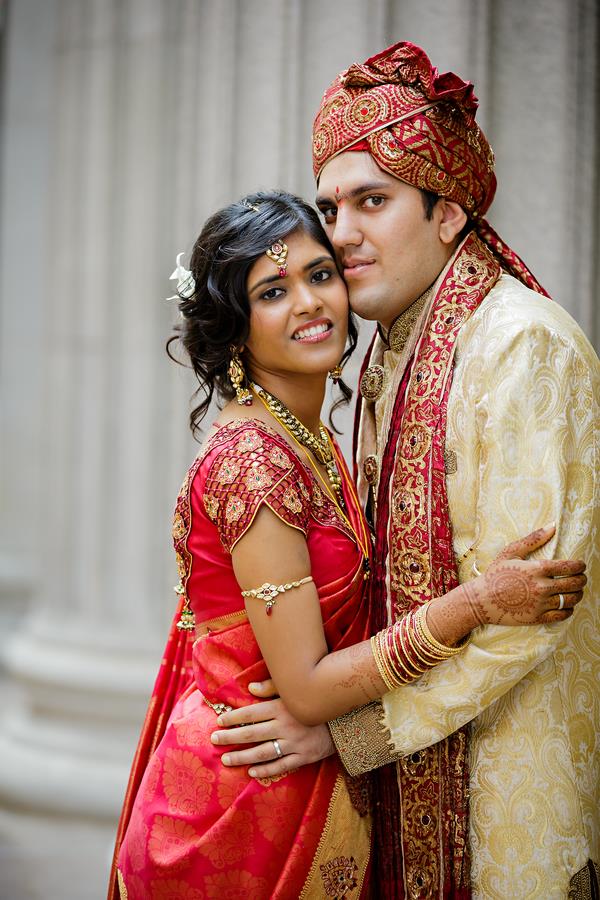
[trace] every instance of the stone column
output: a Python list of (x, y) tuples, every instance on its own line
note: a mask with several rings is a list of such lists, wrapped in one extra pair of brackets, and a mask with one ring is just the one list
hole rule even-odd
[[(154, 488), (150, 462), (157, 448), (151, 431), (162, 414), (153, 389), (160, 376), (160, 314), (160, 300), (154, 301), (157, 195), (139, 185), (161, 178), (157, 160), (162, 144), (152, 140), (160, 109), (153, 96), (161, 90), (162, 34), (158, 26), (160, 4), (146, 4), (146, 44), (131, 40), (128, 54), (118, 40), (117, 4), (64, 2), (57, 4), (57, 44), (54, 48), (54, 136), (52, 140), (51, 214), (49, 221), (48, 261), (40, 293), (42, 434), (36, 448), (39, 475), (34, 520), (41, 532), (40, 576), (30, 615), (5, 651), (5, 662), (20, 690), (20, 701), (6, 712), (0, 739), (0, 791), (7, 800), (33, 808), (114, 817), (121, 795), (131, 749), (156, 662), (158, 623), (165, 580), (149, 537), (149, 523), (162, 514), (166, 541), (168, 515), (162, 492)], [(139, 128), (121, 144), (124, 129)]]
[[(37, 578), (39, 534), (39, 467), (41, 355), (42, 334), (41, 321), (48, 258), (46, 238), (49, 209), (50, 145), (54, 19), (55, 3), (51, 0), (39, 10), (33, 0), (12, 5), (9, 16), (6, 10), (2, 18), (2, 146), (0, 156), (0, 196), (3, 200), (0, 221), (0, 296), (2, 300), (0, 323), (0, 532), (0, 641), (23, 615)], [(31, 72), (40, 72), (40, 78), (31, 77)]]
[[(52, 55), (39, 82), (52, 123), (43, 145), (50, 161), (46, 188), (49, 210), (35, 275), (38, 279), (39, 370), (34, 373), (40, 400), (39, 439), (26, 441), (37, 483), (29, 507), (41, 537), (34, 558), (41, 573), (30, 610), (2, 653), (14, 695), (0, 722), (0, 794), (6, 802), (29, 809), (114, 820), (174, 601), (169, 521), (178, 486), (195, 450), (187, 434), (186, 405), (193, 384), (162, 352), (173, 315), (164, 298), (176, 250), (190, 248), (205, 216), (223, 201), (257, 187), (281, 186), (311, 194), (309, 122), (323, 87), (349, 54), (362, 56), (383, 37), (377, 16), (364, 28), (362, 5), (351, 4), (344, 20), (345, 45), (326, 55), (327, 40), (321, 32), (315, 43), (325, 53), (318, 66), (305, 64), (313, 36), (305, 28), (302, 2), (264, 4), (169, 2), (165, 0), (58, 0), (43, 34)], [(15, 0), (20, 15), (33, 15), (33, 0)], [(269, 34), (268, 61), (255, 50)], [(335, 27), (337, 16), (324, 12), (325, 25)], [(17, 51), (27, 36), (14, 33)]]

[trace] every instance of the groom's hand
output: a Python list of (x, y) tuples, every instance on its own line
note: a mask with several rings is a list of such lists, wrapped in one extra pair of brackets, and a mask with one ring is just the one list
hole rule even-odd
[(257, 697), (274, 699), (233, 710), (219, 716), (217, 722), (221, 729), (212, 733), (211, 738), (212, 743), (219, 746), (246, 744), (255, 745), (246, 749), (227, 752), (221, 758), (225, 766), (250, 766), (248, 774), (252, 777), (263, 778), (286, 774), (305, 765), (323, 759), (336, 751), (327, 725), (307, 726), (296, 721), (278, 697), (272, 680), (249, 684), (249, 691)]

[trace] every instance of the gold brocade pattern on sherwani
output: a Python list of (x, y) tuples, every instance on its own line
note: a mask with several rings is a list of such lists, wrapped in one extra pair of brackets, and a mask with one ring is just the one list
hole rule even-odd
[[(400, 617), (416, 604), (445, 592), (443, 574), (431, 567), (431, 519), (432, 449), (435, 430), (443, 426), (441, 413), (437, 421), (432, 421), (431, 409), (442, 410), (444, 394), (452, 371), (454, 344), (463, 321), (471, 314), (499, 277), (499, 266), (485, 246), (471, 233), (438, 285), (434, 305), (426, 325), (423, 338), (416, 352), (415, 371), (408, 386), (405, 409), (397, 441), (397, 453), (393, 478), (390, 487), (390, 508), (392, 513), (388, 527), (389, 569), (393, 620)], [(430, 377), (417, 379), (417, 373), (426, 369)], [(427, 292), (417, 303), (424, 305), (427, 299)], [(419, 310), (413, 312), (413, 321), (418, 320)]]
[(571, 879), (568, 896), (568, 900), (597, 900), (600, 888), (600, 865), (590, 860), (587, 865), (581, 870)]
[(600, 573), (599, 423), (600, 373), (597, 357), (574, 322), (564, 310), (504, 275), (459, 333), (452, 389), (449, 396), (446, 450), (456, 454), (457, 472), (447, 479), (448, 501), (461, 583), (474, 577), (473, 562), (482, 572), (505, 544), (549, 521), (557, 521), (556, 536), (538, 555), (586, 559), (588, 584), (583, 602), (568, 622), (531, 628), (478, 628), (465, 652), (433, 669), (425, 677), (382, 699), (395, 753), (409, 754), (435, 743), (470, 721), (472, 886), (474, 900), (567, 900), (570, 880), (590, 859), (600, 860), (600, 695), (597, 678), (600, 656), (598, 588)]
[(432, 293), (432, 288), (430, 287), (420, 296), (402, 313), (396, 318), (390, 327), (387, 337), (387, 342), (389, 349), (396, 353), (401, 353), (405, 346), (409, 336), (427, 303), (431, 299)]
[(382, 394), (385, 387), (385, 371), (382, 366), (377, 364), (367, 368), (361, 378), (359, 387), (361, 395), (367, 400), (372, 401), (377, 399)]
[(355, 777), (392, 761), (397, 757), (390, 754), (390, 733), (383, 722), (383, 705), (377, 701), (339, 717), (328, 724), (337, 751), (349, 775)]
[[(390, 399), (396, 395), (402, 375), (416, 344), (419, 327), (424, 325), (433, 294), (433, 286), (425, 291), (420, 297), (393, 322), (388, 336), (390, 343), (379, 337), (375, 351), (378, 359), (380, 354), (386, 389), (379, 394), (372, 407), (372, 414), (374, 418), (376, 455), (378, 467), (386, 444), (393, 406)], [(422, 375), (418, 374), (418, 380), (422, 380)]]

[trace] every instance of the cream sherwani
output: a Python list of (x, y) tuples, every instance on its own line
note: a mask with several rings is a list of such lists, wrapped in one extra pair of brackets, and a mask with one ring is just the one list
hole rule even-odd
[(448, 501), (461, 583), (474, 577), (474, 563), (482, 572), (505, 544), (548, 522), (556, 521), (556, 537), (540, 552), (542, 556), (586, 559), (589, 583), (582, 603), (568, 622), (544, 626), (512, 628), (492, 626), (477, 629), (464, 653), (441, 664), (419, 680), (385, 696), (377, 712), (393, 750), (382, 751), (381, 731), (374, 727), (374, 706), (343, 719), (331, 730), (349, 771), (363, 771), (441, 740), (467, 722), (471, 722), (471, 807), (470, 814), (473, 896), (479, 900), (549, 900), (568, 897), (570, 880), (590, 859), (600, 862), (600, 638), (598, 594), (600, 586), (599, 361), (578, 326), (559, 305), (531, 291), (510, 276), (504, 274), (459, 333), (453, 382), (449, 399), (446, 456), (453, 461), (447, 476)]

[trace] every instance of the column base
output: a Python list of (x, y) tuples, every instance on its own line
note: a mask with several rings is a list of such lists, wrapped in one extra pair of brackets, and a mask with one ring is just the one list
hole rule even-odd
[(114, 635), (84, 632), (80, 627), (57, 630), (53, 625), (40, 625), (16, 635), (5, 648), (2, 658), (8, 674), (9, 703), (0, 723), (0, 799), (16, 807), (103, 820), (115, 820), (122, 802), (128, 773), (157, 666), (158, 653), (155, 646), (145, 652), (114, 645)]

